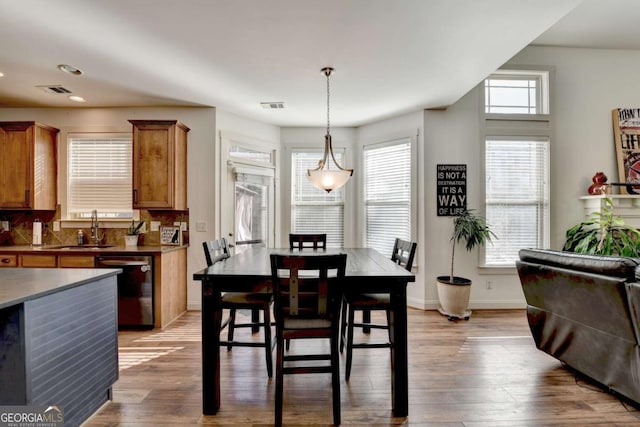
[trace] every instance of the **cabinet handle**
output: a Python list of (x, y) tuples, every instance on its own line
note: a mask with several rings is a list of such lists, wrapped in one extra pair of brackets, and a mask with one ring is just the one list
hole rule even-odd
[(138, 196), (137, 189), (133, 189), (133, 200), (134, 204), (137, 204), (138, 202)]
[(25, 198), (24, 203), (25, 201), (25, 206), (29, 206), (29, 197), (30, 191), (31, 190), (27, 189), (25, 191)]
[(0, 261), (1, 262), (5, 264), (6, 264), (10, 263), (10, 259), (6, 258), (2, 258)]

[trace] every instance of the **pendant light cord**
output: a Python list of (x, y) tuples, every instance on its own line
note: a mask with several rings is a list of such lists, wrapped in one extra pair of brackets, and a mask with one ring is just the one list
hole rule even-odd
[(330, 134), (330, 77), (331, 71), (330, 69), (325, 72), (327, 79), (327, 134)]

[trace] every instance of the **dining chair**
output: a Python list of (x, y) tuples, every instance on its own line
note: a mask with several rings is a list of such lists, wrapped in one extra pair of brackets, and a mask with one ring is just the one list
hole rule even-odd
[[(340, 310), (342, 299), (342, 288), (341, 283), (345, 275), (347, 254), (317, 255), (292, 255), (270, 254), (274, 301), (274, 310), (276, 329), (276, 373), (275, 426), (282, 425), (284, 374), (332, 373), (333, 424), (340, 425), (339, 333)], [(330, 342), (330, 349), (328, 353), (319, 351), (312, 354), (308, 351), (301, 352), (284, 353), (285, 340), (307, 339), (309, 338), (328, 338)]]
[[(341, 338), (340, 349), (342, 353), (346, 340), (347, 354), (345, 368), (345, 380), (349, 381), (352, 365), (353, 348), (388, 348), (392, 346), (389, 327), (390, 321), (390, 294), (356, 294), (345, 292), (341, 316)], [(391, 260), (410, 271), (412, 267), (417, 246), (417, 242), (411, 242), (396, 238), (391, 256)], [(362, 328), (364, 333), (368, 333), (372, 329), (386, 329), (388, 338), (385, 342), (364, 342), (354, 343), (354, 327)], [(374, 311), (386, 311), (387, 324), (372, 323), (370, 313)], [(362, 322), (355, 323), (355, 311), (362, 311)]]
[(289, 239), (290, 249), (302, 249), (306, 248), (319, 249), (326, 249), (327, 234), (307, 234), (289, 233)]
[[(234, 346), (243, 347), (264, 347), (266, 360), (268, 377), (272, 378), (273, 370), (272, 353), (274, 345), (271, 336), (271, 305), (273, 298), (272, 293), (229, 292), (225, 292), (221, 298), (221, 308), (229, 310), (229, 315), (221, 326), (221, 331), (227, 327), (227, 341), (220, 341), (220, 346), (227, 346), (227, 351), (231, 351)], [(226, 238), (202, 242), (208, 267), (217, 262), (220, 262), (230, 257), (228, 245)], [(252, 332), (257, 331), (262, 327), (264, 331), (264, 342), (248, 341), (234, 341), (234, 333), (236, 328), (252, 328)], [(241, 309), (251, 310), (253, 319), (249, 322), (236, 323), (236, 311)], [(259, 320), (259, 312), (263, 313), (263, 321)]]

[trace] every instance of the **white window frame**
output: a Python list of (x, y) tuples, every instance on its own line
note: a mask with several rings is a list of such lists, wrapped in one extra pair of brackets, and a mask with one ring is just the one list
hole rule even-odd
[[(306, 187), (305, 191), (310, 191), (317, 192), (319, 197), (324, 195), (324, 201), (320, 201), (296, 202), (296, 182), (297, 178), (296, 174), (297, 166), (294, 160), (295, 155), (299, 153), (312, 154), (319, 160), (322, 156), (323, 150), (312, 148), (291, 148), (289, 157), (290, 165), (290, 208), (291, 210), (289, 227), (292, 233), (303, 233), (307, 232), (320, 233), (327, 233), (327, 247), (344, 247), (346, 238), (345, 233), (346, 209), (345, 204), (347, 185), (328, 193), (314, 187), (310, 184)], [(294, 211), (297, 207), (302, 207), (316, 206), (318, 210), (329, 207), (341, 207), (342, 211), (342, 219), (341, 230), (337, 230), (333, 233), (329, 230), (318, 229), (314, 230), (303, 230), (296, 227)], [(346, 154), (346, 149), (333, 147), (333, 150), (339, 163), (344, 165)], [(331, 200), (338, 194), (342, 197), (337, 200)], [(306, 176), (302, 176), (301, 179), (306, 180)], [(341, 238), (336, 237), (337, 234), (341, 234)]]
[[(546, 93), (537, 95), (543, 100), (539, 105), (544, 108), (536, 114), (485, 113), (484, 84), (482, 85), (481, 106), (480, 110), (484, 125), (481, 132), (483, 180), (483, 210), (485, 217), (487, 214), (487, 199), (485, 183), (486, 177), (486, 167), (485, 160), (487, 139), (496, 138), (523, 140), (529, 139), (536, 140), (547, 140), (549, 145), (548, 152), (551, 153), (554, 139), (553, 100), (553, 77), (554, 73), (552, 69), (537, 69), (520, 66), (507, 69), (499, 70), (491, 75), (501, 79), (505, 76), (534, 77), (542, 79), (539, 89)], [(515, 263), (499, 264), (487, 264), (487, 250), (491, 243), (489, 243), (479, 251), (480, 257), (480, 267), (488, 269), (493, 273), (499, 273), (503, 270), (510, 274), (515, 268)], [(547, 196), (546, 216), (547, 220), (540, 225), (538, 240), (542, 247), (548, 247), (550, 240), (550, 221), (548, 220), (551, 207), (550, 197)], [(550, 194), (550, 177), (547, 177), (547, 194)], [(547, 166), (547, 170), (550, 170), (551, 154), (549, 154)]]
[[(371, 247), (384, 254), (391, 254), (394, 242), (396, 236), (410, 242), (414, 234), (415, 214), (415, 202), (414, 193), (416, 192), (415, 181), (415, 158), (414, 145), (411, 138), (405, 137), (384, 142), (368, 144), (363, 145), (362, 150), (363, 181), (362, 183), (363, 205), (363, 232), (364, 246)], [(405, 181), (409, 188), (404, 197), (391, 201), (381, 198), (370, 197), (367, 190), (369, 181), (369, 172), (367, 168), (366, 153), (370, 150), (383, 150), (387, 148), (401, 145), (408, 145), (409, 153), (408, 168), (402, 171), (406, 172)], [(385, 236), (380, 236), (382, 239), (387, 241), (378, 245), (370, 240), (370, 234), (376, 233), (368, 228), (369, 223), (368, 216), (369, 207), (394, 207), (392, 206), (402, 207), (403, 206), (408, 207), (408, 218), (389, 218), (390, 225), (397, 221), (400, 229), (405, 229), (393, 233), (393, 237)]]
[[(502, 119), (507, 120), (548, 120), (551, 113), (550, 98), (550, 78), (551, 72), (548, 70), (518, 70), (510, 69), (508, 70), (498, 70), (487, 77), (483, 83), (483, 111), (486, 118)], [(512, 80), (516, 81), (529, 80), (536, 80), (536, 109), (535, 113), (508, 113), (504, 112), (500, 113), (487, 113), (487, 102), (486, 98), (487, 92), (486, 80)]]

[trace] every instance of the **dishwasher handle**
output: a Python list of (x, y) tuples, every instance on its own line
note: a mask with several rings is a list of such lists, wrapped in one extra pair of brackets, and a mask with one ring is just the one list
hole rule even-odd
[(139, 266), (142, 272), (146, 272), (150, 271), (150, 266), (147, 262), (143, 261), (131, 260), (108, 260), (98, 259), (99, 266), (116, 267), (134, 267)]

